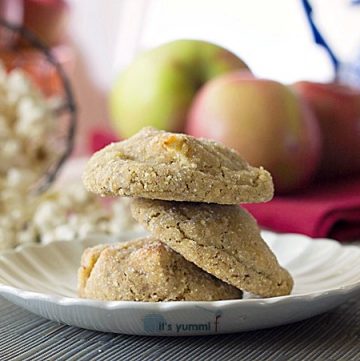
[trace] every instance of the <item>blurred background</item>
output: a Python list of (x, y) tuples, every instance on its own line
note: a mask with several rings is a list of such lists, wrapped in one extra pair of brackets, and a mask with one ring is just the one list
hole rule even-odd
[[(339, 239), (360, 238), (360, 140), (360, 8), (358, 0), (280, 0), (276, 1), (256, 0), (196, 0), (106, 0), (0, 0), (0, 17), (10, 24), (28, 29), (61, 65), (68, 79), (77, 111), (77, 129), (72, 158), (85, 157), (113, 141), (129, 137), (144, 126), (150, 125), (170, 131), (186, 132), (192, 135), (212, 138), (238, 150), (251, 164), (269, 169), (274, 176), (277, 197), (267, 205), (249, 205), (248, 209), (253, 212), (263, 226), (281, 231), (301, 232), (314, 236), (332, 236)], [(41, 51), (18, 36), (10, 36), (3, 28), (0, 33), (1, 60), (7, 71), (13, 68), (25, 70), (47, 98), (61, 94), (62, 83), (57, 69), (48, 65)], [(303, 221), (298, 221), (298, 213), (304, 213)], [(229, 90), (232, 82), (237, 84), (235, 90)]]
[[(221, 45), (235, 53), (248, 63), (255, 75), (288, 83), (304, 79), (323, 82), (332, 80), (334, 76), (332, 64), (325, 50), (314, 43), (301, 0), (280, 0), (273, 2), (262, 0), (247, 1), (241, 0), (205, 1), (126, 0), (86, 0), (1, 0), (4, 15), (16, 22), (22, 22), (48, 41), (64, 64), (70, 76), (79, 107), (80, 126), (76, 152), (89, 152), (89, 132), (99, 128), (110, 130), (107, 96), (117, 76), (133, 59), (138, 53), (176, 39), (201, 39)], [(356, 1), (338, 0), (313, 0), (314, 17), (319, 28), (339, 58), (345, 62), (352, 62), (359, 56), (360, 32), (359, 20), (360, 7), (355, 6)]]
[[(256, 76), (270, 78), (288, 83), (304, 79), (319, 81), (331, 81), (334, 75), (332, 64), (324, 49), (315, 44), (301, 2), (297, 0), (280, 0), (273, 2), (262, 0), (247, 1), (237, 0), (209, 1), (205, 0), (191, 1), (142, 0), (132, 1), (106, 0), (106, 7), (101, 0), (68, 0), (71, 7), (67, 32), (69, 41), (76, 54), (74, 68), (74, 85), (80, 109), (80, 124), (84, 126), (83, 130), (98, 126), (101, 121), (107, 127), (109, 118), (106, 97), (118, 74), (140, 52), (175, 39), (201, 39), (217, 43), (232, 51), (246, 61)], [(311, 2), (313, 6), (316, 20), (322, 32), (342, 61), (352, 61), (358, 56), (360, 43), (360, 7), (352, 6), (349, 1), (339, 0), (316, 0)]]

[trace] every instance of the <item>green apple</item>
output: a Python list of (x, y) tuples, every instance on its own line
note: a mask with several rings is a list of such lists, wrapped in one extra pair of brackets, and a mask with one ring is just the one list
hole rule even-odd
[(145, 126), (153, 126), (159, 129), (180, 132), (184, 130), (187, 114), (193, 98), (200, 87), (209, 80), (219, 75), (233, 70), (248, 69), (247, 65), (239, 58), (229, 51), (217, 45), (208, 42), (196, 40), (176, 40), (141, 54), (120, 75), (114, 85), (110, 95), (110, 111), (113, 124), (121, 137), (129, 137)]

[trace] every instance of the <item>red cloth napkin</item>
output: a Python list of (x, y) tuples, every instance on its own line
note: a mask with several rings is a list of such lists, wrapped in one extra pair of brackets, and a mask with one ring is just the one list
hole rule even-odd
[(287, 232), (303, 233), (312, 237), (324, 237), (333, 238), (341, 241), (354, 240), (360, 240), (360, 176), (355, 178), (323, 184), (318, 184), (295, 195), (277, 196), (270, 202), (259, 204), (247, 204), (245, 206), (255, 217), (262, 226), (278, 231)]
[(91, 134), (90, 139), (90, 149), (91, 153), (95, 152), (101, 149), (110, 143), (119, 141), (119, 139), (114, 133), (107, 131), (98, 130), (94, 130)]

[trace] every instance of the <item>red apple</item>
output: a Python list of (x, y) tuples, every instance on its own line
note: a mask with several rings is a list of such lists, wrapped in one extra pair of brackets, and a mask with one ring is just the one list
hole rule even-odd
[(323, 142), (323, 153), (320, 164), (319, 175), (324, 178), (353, 174), (360, 171), (360, 91), (352, 88), (334, 83), (326, 84), (303, 81), (294, 84), (293, 87), (309, 104), (318, 120), (322, 134)]
[[(23, 0), (0, 0), (0, 18), (12, 24), (21, 24), (23, 16)], [(2, 50), (11, 47), (17, 39), (16, 33), (7, 29), (6, 27), (0, 26), (0, 49)]]
[[(24, 0), (24, 12), (23, 25), (36, 34), (46, 45), (51, 46), (58, 44), (62, 39), (64, 35), (69, 11), (69, 6), (65, 0)], [(28, 45), (27, 43), (22, 45)]]
[(289, 87), (274, 81), (254, 78), (250, 75), (236, 72), (215, 79), (205, 84), (194, 100), (188, 117), (187, 132), (192, 135), (205, 137), (219, 141), (236, 150), (251, 164), (255, 166), (263, 166), (272, 173), (277, 193), (282, 193), (292, 191), (309, 183), (313, 176), (317, 166), (320, 155), (320, 135), (317, 122), (309, 108), (295, 94)]
[[(62, 81), (55, 67), (48, 62), (44, 61), (44, 54), (33, 48), (15, 48), (17, 49), (0, 50), (0, 59), (6, 70), (10, 71), (15, 68), (20, 68), (27, 73), (30, 77), (39, 87), (45, 96), (61, 96), (63, 92), (63, 86)], [(52, 48), (52, 52), (66, 72), (70, 72), (73, 60), (73, 56), (70, 48), (65, 45), (60, 45)]]

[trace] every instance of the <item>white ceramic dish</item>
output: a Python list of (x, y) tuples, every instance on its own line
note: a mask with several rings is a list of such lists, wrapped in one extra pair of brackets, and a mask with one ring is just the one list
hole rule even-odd
[[(280, 263), (293, 274), (295, 285), (292, 295), (267, 299), (249, 299), (211, 302), (172, 302), (154, 303), (121, 301), (107, 302), (80, 299), (76, 297), (76, 273), (83, 248), (94, 244), (93, 240), (85, 242), (55, 242), (46, 246), (34, 245), (24, 246), (17, 250), (4, 253), (0, 256), (0, 294), (10, 301), (32, 312), (49, 319), (71, 325), (94, 330), (141, 335), (197, 335), (236, 332), (270, 327), (301, 320), (324, 312), (339, 305), (360, 290), (360, 246), (343, 246), (334, 241), (325, 239), (313, 240), (305, 236), (292, 234), (280, 235), (268, 232), (263, 232), (264, 237), (277, 256)], [(132, 235), (124, 234), (122, 240), (132, 239)]]

